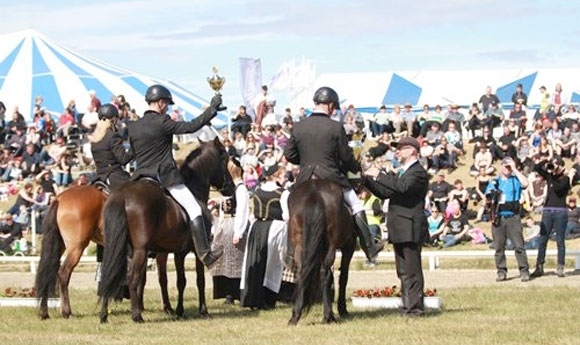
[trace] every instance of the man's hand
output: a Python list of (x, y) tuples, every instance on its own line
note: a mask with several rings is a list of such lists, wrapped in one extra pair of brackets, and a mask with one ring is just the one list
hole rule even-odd
[(221, 111), (226, 109), (227, 108), (222, 105), (222, 99), (221, 94), (215, 94), (210, 103), (210, 108), (216, 111)]

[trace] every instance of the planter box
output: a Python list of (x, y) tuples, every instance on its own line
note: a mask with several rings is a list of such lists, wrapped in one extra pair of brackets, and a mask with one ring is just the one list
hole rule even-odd
[[(9, 297), (4, 298), (0, 298), (0, 307), (39, 307), (39, 301), (35, 298), (31, 298)], [(60, 307), (60, 298), (48, 298), (48, 308), (56, 308)]]
[[(361, 297), (351, 297), (352, 301), (354, 307), (369, 308), (385, 308), (394, 309), (399, 308), (403, 306), (402, 299), (399, 297), (375, 297), (371, 298)], [(425, 308), (434, 309), (441, 309), (442, 301), (440, 297), (424, 297), (424, 304)]]

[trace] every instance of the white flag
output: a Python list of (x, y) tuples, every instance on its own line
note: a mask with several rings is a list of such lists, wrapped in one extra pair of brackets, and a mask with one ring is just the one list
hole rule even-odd
[(253, 109), (253, 102), (257, 95), (261, 93), (262, 82), (261, 63), (260, 59), (250, 58), (239, 58), (241, 75), (240, 82), (241, 83), (240, 87), (243, 100), (247, 109), (247, 112), (250, 116), (255, 117)]

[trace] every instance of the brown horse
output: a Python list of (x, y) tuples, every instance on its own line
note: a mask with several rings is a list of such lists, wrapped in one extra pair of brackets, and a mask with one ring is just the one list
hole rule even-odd
[[(152, 251), (160, 253), (174, 253), (177, 274), (178, 302), (176, 313), (178, 317), (183, 317), (183, 294), (186, 283), (184, 265), (185, 256), (194, 249), (189, 227), (189, 223), (182, 208), (155, 183), (147, 180), (125, 183), (110, 195), (103, 209), (103, 218), (105, 233), (104, 253), (102, 267), (102, 278), (98, 293), (102, 303), (100, 318), (102, 324), (108, 320), (108, 301), (119, 293), (120, 284), (126, 276), (130, 294), (132, 319), (136, 322), (142, 322), (143, 297), (146, 275), (147, 252)], [(227, 169), (228, 155), (216, 137), (214, 150), (201, 150), (194, 159), (189, 158), (189, 163), (182, 165), (181, 172), (187, 185), (201, 204), (207, 226), (206, 231), (210, 229), (210, 216), (206, 205), (209, 195), (209, 184), (220, 187), (223, 195), (231, 196), (235, 189)], [(207, 316), (207, 307), (205, 303), (205, 284), (203, 266), (197, 259), (197, 277), (200, 302), (200, 313)]]
[[(42, 320), (49, 317), (47, 305), (48, 298), (53, 296), (58, 282), (61, 302), (61, 314), (66, 318), (70, 317), (71, 311), (68, 287), (73, 270), (78, 264), (81, 256), (90, 241), (103, 245), (103, 233), (101, 221), (101, 212), (106, 200), (106, 195), (94, 186), (79, 186), (67, 189), (51, 204), (42, 224), (42, 247), (40, 260), (36, 278), (36, 285), (37, 297), (40, 301), (39, 315)], [(201, 151), (212, 151), (217, 156), (225, 152), (220, 142), (213, 142), (203, 143), (190, 154), (185, 161), (182, 171), (191, 179), (196, 176), (195, 171), (201, 169), (199, 163), (194, 162)], [(168, 294), (166, 270), (167, 254), (157, 254), (157, 264), (162, 297), (163, 310), (168, 313), (173, 313)], [(200, 185), (194, 189), (194, 193), (198, 199), (209, 193), (209, 183), (200, 180)], [(196, 261), (196, 270), (198, 274), (198, 287), (203, 287), (200, 291), (205, 290), (204, 268), (201, 262)], [(201, 314), (207, 314), (207, 307), (205, 303), (205, 296), (200, 294), (200, 310)], [(64, 261), (60, 263), (62, 253), (66, 253)], [(211, 184), (220, 189), (223, 184)]]
[(298, 266), (297, 281), (293, 310), (289, 325), (296, 325), (304, 312), (308, 312), (313, 304), (322, 299), (324, 316), (323, 321), (327, 323), (336, 321), (332, 308), (334, 297), (334, 279), (332, 269), (335, 259), (336, 249), (340, 249), (342, 254), (340, 268), (338, 302), (339, 315), (343, 317), (347, 315), (346, 300), (346, 287), (348, 279), (349, 267), (355, 248), (356, 241), (351, 214), (345, 203), (341, 186), (334, 182), (320, 179), (315, 179), (302, 182), (291, 192), (288, 200), (289, 214), (289, 238), (295, 249), (295, 261)]
[[(99, 227), (101, 211), (107, 196), (100, 190), (93, 186), (75, 186), (64, 191), (53, 201), (46, 214), (42, 224), (42, 246), (39, 265), (36, 277), (36, 286), (37, 296), (40, 301), (39, 315), (41, 319), (48, 319), (47, 301), (49, 297), (54, 295), (58, 279), (58, 283), (61, 302), (61, 314), (67, 319), (71, 314), (69, 292), (68, 288), (72, 272), (79, 262), (83, 252), (90, 242), (103, 243), (103, 237)], [(65, 260), (60, 264), (61, 256), (66, 249)]]

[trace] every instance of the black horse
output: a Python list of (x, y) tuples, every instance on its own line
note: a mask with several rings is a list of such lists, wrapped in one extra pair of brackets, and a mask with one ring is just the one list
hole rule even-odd
[(323, 321), (328, 323), (336, 321), (332, 308), (334, 297), (334, 280), (331, 268), (335, 260), (336, 249), (340, 249), (342, 254), (340, 268), (338, 302), (339, 315), (343, 317), (347, 315), (346, 300), (346, 287), (348, 279), (349, 267), (355, 248), (356, 241), (351, 214), (345, 203), (341, 186), (333, 181), (315, 179), (302, 182), (292, 191), (288, 199), (289, 215), (289, 238), (295, 249), (295, 261), (298, 266), (297, 281), (293, 310), (289, 325), (296, 325), (304, 312), (308, 312), (311, 306), (322, 298), (324, 315)]
[[(175, 312), (179, 318), (183, 316), (183, 294), (186, 284), (184, 264), (186, 255), (194, 249), (187, 219), (181, 207), (154, 182), (143, 180), (127, 183), (112, 193), (107, 200), (103, 209), (105, 236), (105, 249), (101, 272), (102, 278), (98, 293), (102, 303), (100, 318), (102, 323), (107, 322), (109, 300), (118, 295), (121, 283), (126, 277), (129, 288), (131, 302), (132, 318), (135, 322), (143, 322), (142, 314), (143, 308), (143, 294), (146, 278), (147, 251), (159, 253), (174, 253), (177, 274), (178, 304)], [(231, 196), (235, 190), (226, 166), (230, 158), (217, 137), (214, 141), (201, 144), (200, 148), (190, 153), (180, 169), (186, 185), (201, 204), (206, 224), (211, 224), (211, 217), (206, 207), (210, 186), (216, 186), (223, 195)], [(196, 259), (197, 284), (199, 296), (199, 310), (202, 315), (208, 314), (205, 298), (205, 286), (204, 267), (200, 260)], [(166, 289), (163, 293), (164, 304), (169, 302)], [(164, 283), (160, 274), (160, 283)]]

